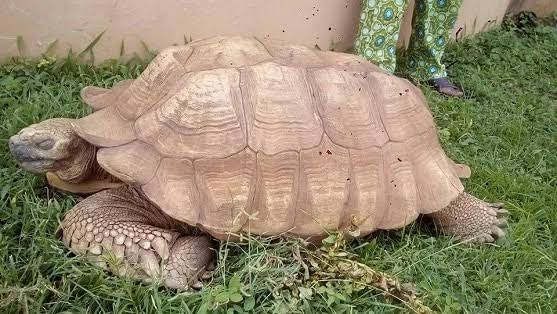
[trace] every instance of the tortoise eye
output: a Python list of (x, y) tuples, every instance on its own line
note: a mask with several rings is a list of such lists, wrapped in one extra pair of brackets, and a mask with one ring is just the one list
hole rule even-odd
[(46, 139), (41, 141), (36, 144), (39, 148), (46, 150), (51, 149), (54, 145), (54, 141), (51, 139)]

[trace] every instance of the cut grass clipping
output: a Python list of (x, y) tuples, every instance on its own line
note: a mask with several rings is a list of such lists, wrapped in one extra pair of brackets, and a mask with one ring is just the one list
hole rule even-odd
[(435, 117), (443, 147), (452, 159), (471, 165), (473, 177), (465, 182), (468, 192), (489, 201), (503, 201), (511, 213), (509, 236), (495, 245), (472, 246), (437, 237), (419, 222), (397, 231), (376, 233), (371, 237), (346, 244), (337, 234), (326, 238), (324, 248), (316, 249), (300, 240), (248, 237), (243, 244), (224, 243), (217, 252), (219, 263), (213, 278), (202, 291), (182, 293), (111, 275), (69, 252), (55, 236), (61, 216), (80, 199), (48, 189), (43, 178), (26, 173), (15, 164), (7, 149), (7, 139), (25, 126), (52, 117), (80, 117), (90, 112), (79, 100), (79, 90), (86, 85), (109, 87), (120, 80), (137, 77), (146, 63), (137, 56), (127, 63), (108, 61), (95, 68), (76, 61), (77, 56), (56, 59), (49, 54), (43, 60), (31, 61), (19, 58), (0, 67), (0, 313), (201, 313), (205, 312), (228, 313), (370, 313), (426, 312), (463, 313), (549, 313), (557, 311), (557, 223), (557, 107), (557, 32), (554, 27), (534, 26), (524, 32), (515, 25), (507, 30), (495, 30), (450, 46), (445, 59), (452, 77), (467, 91), (462, 99), (445, 98), (422, 86)]

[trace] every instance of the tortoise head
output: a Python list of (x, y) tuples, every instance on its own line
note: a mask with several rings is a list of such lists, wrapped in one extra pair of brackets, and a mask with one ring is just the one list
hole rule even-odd
[(72, 119), (55, 118), (31, 125), (23, 129), (9, 139), (9, 147), (12, 154), (19, 164), (25, 169), (31, 172), (42, 174), (42, 173), (59, 171), (72, 166), (71, 164), (75, 162), (76, 156), (82, 154), (84, 150), (85, 141), (77, 136), (74, 132), (71, 123)]

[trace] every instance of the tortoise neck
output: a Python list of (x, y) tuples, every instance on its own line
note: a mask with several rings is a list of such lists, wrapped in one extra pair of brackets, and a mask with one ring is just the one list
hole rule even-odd
[(96, 156), (97, 148), (81, 139), (82, 142), (77, 147), (75, 154), (70, 158), (64, 161), (62, 166), (59, 170), (55, 172), (58, 177), (66, 182), (79, 183), (88, 180), (105, 178), (111, 176), (104, 171), (96, 161)]

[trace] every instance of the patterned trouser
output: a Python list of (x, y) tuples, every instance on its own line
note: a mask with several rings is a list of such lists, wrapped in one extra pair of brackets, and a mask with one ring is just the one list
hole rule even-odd
[[(400, 64), (411, 78), (418, 81), (433, 79), (446, 76), (445, 66), (441, 62), (442, 55), (455, 23), (462, 0), (416, 0), (412, 23), (412, 32), (406, 58)], [(398, 40), (401, 20), (408, 4), (408, 0), (363, 0), (359, 27), (355, 42), (355, 52), (390, 72), (394, 72), (396, 67), (396, 45)]]

